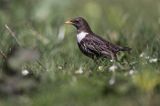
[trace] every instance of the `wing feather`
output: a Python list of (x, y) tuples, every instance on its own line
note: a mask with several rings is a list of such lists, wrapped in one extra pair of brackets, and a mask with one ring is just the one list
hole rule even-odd
[(92, 37), (86, 37), (86, 38), (82, 40), (82, 43), (85, 45), (86, 49), (95, 54), (99, 56), (103, 56), (112, 57), (110, 56), (114, 53), (113, 52), (111, 48), (110, 45), (106, 44), (107, 43), (102, 40), (96, 37), (90, 36)]

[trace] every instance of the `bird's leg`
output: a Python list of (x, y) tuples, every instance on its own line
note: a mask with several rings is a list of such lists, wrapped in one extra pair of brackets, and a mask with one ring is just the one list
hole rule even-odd
[(113, 64), (109, 69), (110, 72), (112, 72), (112, 75), (110, 81), (109, 79), (109, 84), (112, 85), (115, 83), (116, 75), (116, 71), (118, 67), (117, 68), (118, 64), (117, 66), (118, 63), (116, 63), (117, 58), (116, 54), (111, 53), (111, 59), (113, 60), (110, 60), (114, 63)]
[(112, 53), (111, 54), (111, 62), (116, 63), (117, 59), (117, 58), (116, 54)]
[(94, 57), (92, 58), (96, 64), (99, 64), (99, 61), (97, 57), (96, 56), (92, 56)]
[(113, 65), (115, 65), (119, 67), (121, 69), (123, 69), (123, 67), (119, 61), (118, 63), (117, 55), (115, 54), (111, 54), (112, 62), (113, 60)]

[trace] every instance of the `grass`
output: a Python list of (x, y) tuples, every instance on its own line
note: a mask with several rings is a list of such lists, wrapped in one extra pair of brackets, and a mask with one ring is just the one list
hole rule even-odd
[[(10, 49), (19, 42), (21, 48), (27, 48), (25, 52), (30, 53), (34, 57), (29, 60), (26, 58), (21, 60), (20, 55), (25, 56), (23, 53), (16, 57), (12, 56), (18, 64), (18, 69), (16, 66), (16, 75), (9, 75), (4, 72), (8, 70), (4, 68), (4, 59), (0, 55), (0, 71), (0, 106), (19, 106), (23, 105), (30, 106), (104, 106), (159, 106), (160, 104), (159, 100), (160, 94), (160, 64), (159, 60), (160, 54), (160, 48), (159, 4), (159, 0), (118, 0), (120, 1), (112, 0), (101, 0), (97, 1), (85, 0), (78, 1), (70, 0), (66, 1), (54, 0), (44, 0), (11, 1), (0, 0), (0, 49), (6, 56)], [(132, 47), (132, 54), (120, 53), (118, 57), (119, 61), (116, 63), (121, 65), (116, 69), (109, 69), (112, 67), (112, 63), (108, 60), (103, 61), (99, 64), (97, 64), (92, 60), (82, 54), (78, 48), (75, 35), (77, 33), (73, 27), (64, 25), (64, 21), (75, 16), (81, 16), (87, 19), (94, 32), (100, 35), (104, 38), (116, 44)], [(26, 76), (21, 74), (23, 70), (29, 70), (30, 75)], [(39, 56), (35, 58), (37, 55), (34, 50), (38, 51)], [(11, 32), (4, 26), (7, 25), (11, 30)], [(16, 39), (13, 36), (15, 33)]]

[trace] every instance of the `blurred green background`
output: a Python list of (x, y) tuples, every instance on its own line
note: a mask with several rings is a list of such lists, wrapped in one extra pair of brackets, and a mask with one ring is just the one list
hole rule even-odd
[[(0, 106), (80, 106), (160, 106), (160, 59), (159, 61), (160, 53), (160, 0), (0, 0)], [(119, 54), (119, 62), (120, 66), (113, 66), (111, 62), (108, 60), (99, 64), (94, 63), (93, 61), (81, 53), (76, 43), (76, 30), (72, 26), (64, 25), (65, 20), (79, 16), (84, 17), (88, 22), (94, 32), (100, 35), (104, 38), (116, 44), (132, 47), (132, 52), (129, 54)], [(19, 44), (20, 49), (16, 49), (11, 52), (13, 47)]]

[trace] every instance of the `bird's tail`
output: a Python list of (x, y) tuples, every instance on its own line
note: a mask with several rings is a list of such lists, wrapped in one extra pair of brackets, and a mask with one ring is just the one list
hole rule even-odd
[(120, 49), (119, 47), (120, 51), (126, 51), (130, 52), (131, 50), (131, 48), (127, 47), (120, 47)]

